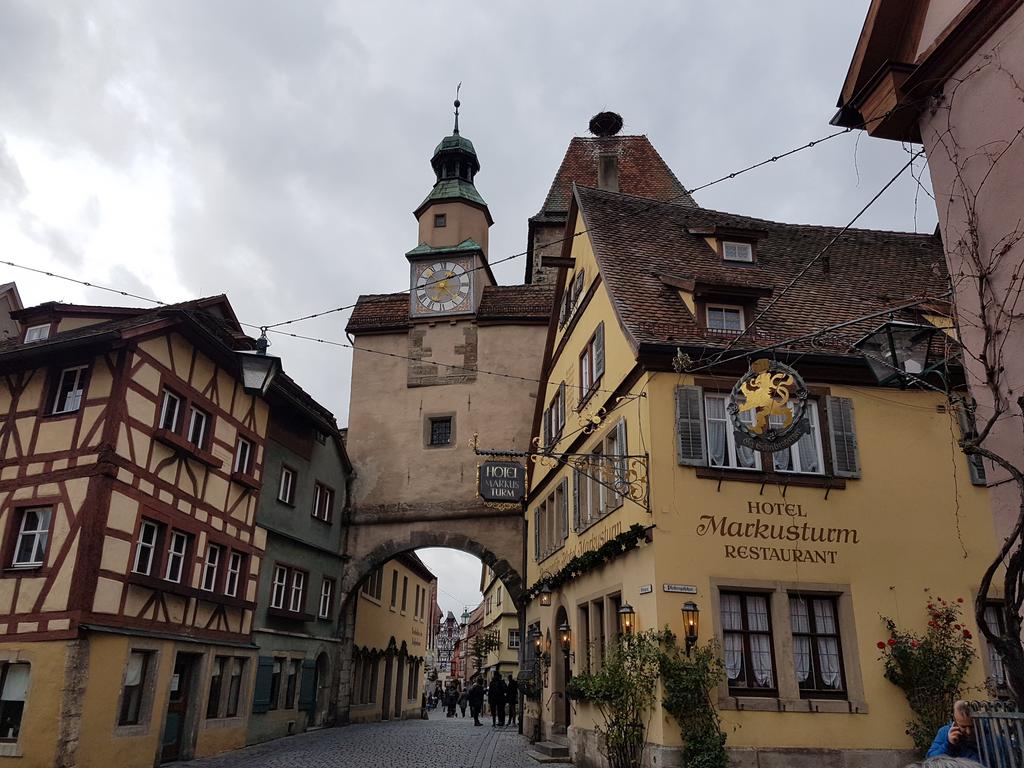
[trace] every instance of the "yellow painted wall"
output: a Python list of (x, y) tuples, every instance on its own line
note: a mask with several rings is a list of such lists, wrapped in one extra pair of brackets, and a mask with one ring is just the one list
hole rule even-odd
[[(427, 616), (429, 612), (428, 599), (424, 597), (424, 616), (414, 617), (415, 584), (429, 593), (429, 583), (398, 560), (394, 558), (383, 565), (384, 574), (381, 598), (379, 602), (360, 592), (358, 599), (354, 637), (355, 646), (385, 650), (393, 637), (398, 648), (405, 642), (410, 656), (423, 656), (426, 649), (426, 638), (428, 630)], [(409, 578), (407, 608), (403, 615), (401, 609), (401, 597), (403, 577)], [(398, 573), (397, 592), (394, 609), (391, 608), (392, 574), (396, 569)]]
[[(496, 578), (489, 567), (483, 565), (483, 598), (484, 614), (482, 624), (482, 631), (497, 633), (501, 643), (499, 649), (488, 654), (485, 663), (485, 668), (491, 668), (500, 663), (503, 676), (510, 672), (514, 674), (518, 673), (518, 649), (508, 648), (509, 630), (519, 630), (519, 623), (515, 605), (501, 581)], [(487, 610), (488, 604), (492, 610)], [(471, 668), (474, 663), (470, 661)]]
[(0, 662), (26, 662), (30, 664), (30, 686), (23, 714), (20, 733), (16, 748), (21, 754), (20, 758), (0, 756), (0, 764), (16, 765), (20, 768), (50, 768), (54, 763), (57, 745), (55, 725), (59, 721), (66, 655), (67, 643), (61, 641), (27, 643), (0, 643)]

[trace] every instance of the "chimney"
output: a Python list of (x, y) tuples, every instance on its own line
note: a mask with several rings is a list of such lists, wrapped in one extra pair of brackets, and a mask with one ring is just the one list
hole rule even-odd
[(615, 192), (619, 192), (618, 153), (603, 153), (598, 156), (598, 165), (597, 184), (599, 189)]

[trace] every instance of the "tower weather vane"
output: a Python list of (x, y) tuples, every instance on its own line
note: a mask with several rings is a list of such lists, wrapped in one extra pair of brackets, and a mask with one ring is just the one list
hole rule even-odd
[(459, 98), (459, 94), (461, 87), (461, 80), (457, 86), (456, 94), (456, 98), (454, 102), (455, 112), (455, 118), (453, 134), (458, 136), (459, 132), (458, 118), (459, 116), (459, 108), (461, 104)]

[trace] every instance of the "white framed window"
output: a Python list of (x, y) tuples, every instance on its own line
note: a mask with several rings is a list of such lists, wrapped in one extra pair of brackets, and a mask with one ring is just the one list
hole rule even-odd
[(318, 614), (319, 618), (329, 618), (333, 594), (333, 581), (324, 577), (322, 584)]
[(236, 451), (234, 465), (234, 472), (242, 474), (249, 474), (251, 470), (252, 450), (252, 442), (243, 437), (239, 437), (236, 447)]
[(289, 610), (293, 612), (301, 612), (304, 601), (304, 589), (305, 575), (302, 571), (294, 570), (292, 574), (291, 592), (289, 604)]
[(144, 575), (150, 575), (154, 559), (159, 531), (159, 525), (151, 521), (145, 520), (141, 524), (136, 548), (133, 572)]
[(60, 414), (74, 412), (80, 407), (84, 391), (87, 366), (77, 366), (62, 370), (59, 380), (52, 411), (53, 414)]
[(509, 649), (518, 649), (520, 646), (520, 641), (519, 630), (516, 628), (510, 628), (508, 631), (508, 641), (507, 645)]
[(201, 584), (201, 588), (205, 591), (214, 591), (216, 585), (219, 567), (223, 550), (222, 546), (214, 544), (208, 544), (206, 555), (203, 565)]
[(178, 431), (181, 403), (181, 398), (177, 395), (169, 390), (165, 389), (162, 404), (160, 420), (160, 428), (173, 432)]
[[(759, 453), (750, 448), (737, 444), (727, 409), (728, 394), (705, 394), (705, 415), (709, 466), (754, 470), (761, 470), (761, 458)], [(740, 413), (740, 418), (746, 422), (752, 422), (754, 418), (752, 410)]]
[(226, 579), (225, 584), (225, 595), (233, 598), (237, 595), (239, 580), (244, 560), (244, 555), (239, 552), (231, 552), (229, 559)]
[(272, 586), (271, 607), (280, 609), (284, 607), (287, 588), (288, 572), (287, 568), (280, 566), (275, 566)]
[(49, 338), (50, 324), (42, 324), (28, 327), (25, 333), (25, 343), (29, 343), (44, 340)]
[(279, 486), (278, 500), (288, 504), (292, 504), (294, 499), (295, 471), (286, 466), (282, 465)]
[[(808, 399), (805, 411), (810, 429), (809, 433), (802, 435), (797, 443), (790, 447), (772, 454), (773, 467), (775, 471), (810, 474), (824, 474), (824, 466), (817, 401)], [(784, 423), (784, 416), (770, 416), (771, 426), (781, 427)]]
[(710, 305), (706, 305), (706, 325), (709, 330), (731, 333), (739, 333), (745, 330), (744, 312), (742, 307), (727, 305)]
[(35, 507), (23, 509), (21, 513), (21, 520), (12, 563), (12, 567), (37, 567), (43, 565), (47, 548), (49, 529), (52, 516), (52, 507)]
[(314, 490), (314, 499), (312, 516), (325, 522), (330, 522), (333, 499), (333, 493), (331, 489), (319, 483), (315, 483)]
[(190, 414), (188, 436), (188, 441), (198, 448), (202, 449), (206, 442), (206, 437), (209, 420), (209, 416), (202, 410), (191, 404), (190, 409)]
[(179, 531), (173, 531), (171, 534), (168, 549), (167, 563), (165, 573), (165, 580), (177, 583), (181, 582), (188, 542), (188, 535)]
[(0, 665), (0, 743), (9, 742), (17, 742), (19, 735), (25, 703), (30, 684), (30, 665), (26, 663), (8, 663)]
[(728, 241), (723, 241), (723, 258), (725, 261), (744, 262), (749, 263), (753, 262), (753, 249), (751, 243)]

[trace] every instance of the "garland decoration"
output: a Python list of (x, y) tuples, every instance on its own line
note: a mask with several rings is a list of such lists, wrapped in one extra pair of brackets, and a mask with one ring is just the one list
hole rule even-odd
[(537, 599), (545, 585), (551, 590), (555, 590), (575, 579), (594, 571), (630, 551), (648, 543), (648, 528), (635, 522), (629, 529), (606, 542), (596, 549), (585, 552), (572, 558), (558, 571), (548, 577), (540, 579), (527, 590), (525, 595), (528, 602)]

